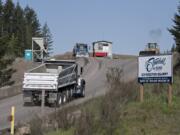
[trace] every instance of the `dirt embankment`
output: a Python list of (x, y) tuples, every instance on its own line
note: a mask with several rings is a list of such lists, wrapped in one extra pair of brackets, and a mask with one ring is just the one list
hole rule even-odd
[(22, 87), (23, 76), (25, 71), (27, 71), (27, 70), (37, 66), (38, 65), (39, 65), (38, 63), (34, 63), (30, 61), (26, 61), (22, 58), (18, 58), (13, 62), (12, 67), (12, 68), (16, 70), (17, 71), (13, 74), (11, 79), (14, 83), (13, 85), (7, 86), (0, 88), (0, 99), (16, 95), (20, 93), (21, 93)]
[(58, 60), (70, 60), (68, 59), (72, 60), (70, 59), (75, 59), (73, 56), (72, 52), (66, 52), (66, 53), (58, 55), (53, 56), (53, 58), (57, 59)]
[[(31, 61), (26, 61), (22, 58), (18, 58), (13, 62), (12, 66), (14, 70), (15, 68), (16, 72), (12, 75), (12, 79), (10, 80), (14, 81), (14, 84), (9, 86), (7, 86), (0, 88), (0, 99), (7, 98), (5, 97), (10, 97), (18, 94), (21, 93), (22, 89), (22, 84), (24, 72), (35, 67), (39, 65), (41, 63), (35, 63)], [(60, 60), (75, 59), (72, 54), (72, 52), (66, 52), (66, 53), (58, 55), (55, 55), (53, 58)], [(115, 55), (116, 56), (115, 59), (124, 59), (137, 58), (133, 56)], [(88, 63), (87, 59), (84, 59), (85, 65)], [(101, 64), (100, 62), (99, 66), (101, 67), (102, 62)]]
[[(21, 93), (22, 91), (22, 84), (24, 72), (35, 67), (36, 67), (42, 63), (37, 63), (30, 61), (26, 61), (22, 58), (15, 58), (17, 59), (13, 62), (12, 67), (12, 68), (16, 70), (16, 71), (12, 76), (11, 81), (15, 82), (12, 84), (14, 85), (7, 86), (0, 88), (0, 99), (7, 98), (5, 97), (10, 97)], [(53, 58), (61, 60), (61, 59), (65, 60), (66, 59), (74, 59), (71, 52), (67, 52), (67, 53), (59, 55), (55, 55)]]

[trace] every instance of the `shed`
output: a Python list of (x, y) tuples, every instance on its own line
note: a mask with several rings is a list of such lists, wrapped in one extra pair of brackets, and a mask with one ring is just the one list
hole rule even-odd
[(112, 58), (112, 42), (106, 41), (97, 41), (92, 43), (93, 45), (93, 57), (108, 57)]

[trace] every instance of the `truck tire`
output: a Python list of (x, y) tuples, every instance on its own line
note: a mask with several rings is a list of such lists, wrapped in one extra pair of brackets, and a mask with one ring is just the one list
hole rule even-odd
[(58, 93), (57, 104), (58, 107), (62, 105), (63, 103), (63, 97), (62, 93)]
[[(24, 92), (23, 95), (23, 106), (33, 106), (34, 105), (33, 98), (33, 97), (32, 93), (26, 92)], [(28, 95), (28, 96), (27, 97), (27, 95)]]
[(85, 97), (85, 88), (84, 86), (82, 93), (82, 97)]
[(81, 97), (85, 97), (85, 87), (83, 87), (81, 93)]
[(67, 92), (63, 92), (62, 96), (63, 98), (62, 99), (64, 105), (67, 101)]
[(67, 89), (66, 94), (67, 98), (67, 102), (71, 101), (70, 100), (70, 89)]
[(83, 78), (81, 81), (82, 92), (81, 90), (81, 97), (85, 97), (85, 88), (86, 82)]
[(71, 88), (70, 91), (70, 100), (74, 99), (73, 98), (73, 88)]

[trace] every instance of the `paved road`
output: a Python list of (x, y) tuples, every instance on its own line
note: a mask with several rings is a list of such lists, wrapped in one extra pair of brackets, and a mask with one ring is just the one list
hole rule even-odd
[[(137, 59), (118, 59), (114, 60), (106, 59), (98, 59), (90, 58), (88, 59), (89, 60), (85, 59), (78, 60), (78, 62), (81, 66), (85, 66), (84, 69), (83, 77), (85, 78), (86, 82), (86, 97), (72, 101), (69, 105), (77, 104), (81, 103), (90, 98), (104, 94), (107, 90), (106, 83), (105, 84), (106, 78), (106, 73), (109, 67), (118, 67), (123, 69), (124, 71), (124, 80), (128, 80), (135, 79), (137, 76)], [(23, 105), (22, 94), (16, 96), (2, 100), (0, 102), (0, 129), (8, 128), (10, 124), (7, 120), (8, 115), (10, 114), (10, 110), (11, 106), (15, 106), (16, 108), (15, 119), (16, 123), (21, 123), (28, 120), (33, 117), (41, 113), (41, 108), (37, 106), (29, 107), (23, 107)], [(52, 108), (46, 107), (45, 109), (45, 113), (49, 113), (55, 110)]]

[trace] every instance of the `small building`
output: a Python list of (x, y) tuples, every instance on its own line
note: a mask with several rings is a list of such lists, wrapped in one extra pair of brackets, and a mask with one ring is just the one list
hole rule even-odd
[(112, 58), (112, 42), (106, 41), (99, 41), (91, 43), (93, 44), (93, 57), (108, 57)]

